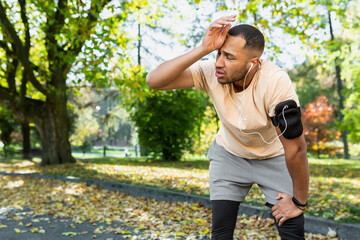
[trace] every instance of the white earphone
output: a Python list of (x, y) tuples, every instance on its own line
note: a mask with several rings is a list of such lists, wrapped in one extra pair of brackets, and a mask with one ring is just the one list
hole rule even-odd
[(252, 69), (253, 65), (253, 63), (251, 63), (250, 70), (249, 68), (248, 72)]
[(253, 66), (253, 63), (251, 63), (251, 65), (246, 75), (245, 76), (244, 80), (243, 89), (244, 91), (245, 87), (244, 89), (245, 85), (246, 79)]

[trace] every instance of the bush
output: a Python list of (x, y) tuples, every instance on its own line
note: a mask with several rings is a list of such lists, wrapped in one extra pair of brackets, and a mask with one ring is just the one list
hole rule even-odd
[(304, 133), (309, 153), (315, 154), (319, 157), (323, 154), (330, 156), (337, 156), (341, 148), (338, 146), (329, 146), (329, 142), (339, 139), (340, 133), (335, 127), (334, 119), (335, 119), (334, 109), (333, 105), (329, 104), (327, 98), (324, 96), (319, 96), (315, 101), (306, 105), (302, 115), (304, 127)]
[(185, 90), (157, 91), (152, 94), (147, 96), (144, 101), (138, 100), (135, 105), (135, 110), (131, 117), (138, 129), (139, 142), (142, 150), (147, 149), (147, 153), (153, 152), (156, 156), (160, 156), (165, 160), (175, 161), (181, 159), (185, 150), (190, 150), (193, 143), (193, 136), (199, 133), (198, 127), (203, 119), (205, 109), (207, 101), (205, 95), (201, 92), (190, 89)]

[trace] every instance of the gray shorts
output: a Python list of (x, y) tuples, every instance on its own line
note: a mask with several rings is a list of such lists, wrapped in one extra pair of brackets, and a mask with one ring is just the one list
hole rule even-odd
[(253, 184), (257, 184), (265, 196), (267, 202), (271, 204), (275, 204), (279, 201), (276, 198), (279, 192), (287, 193), (293, 196), (293, 188), (292, 181), (287, 168), (284, 155), (262, 160), (255, 160), (245, 159), (232, 154), (227, 151), (221, 146), (214, 141), (209, 148), (208, 155), (210, 162), (209, 173), (210, 195), (210, 200), (227, 200), (243, 202)]

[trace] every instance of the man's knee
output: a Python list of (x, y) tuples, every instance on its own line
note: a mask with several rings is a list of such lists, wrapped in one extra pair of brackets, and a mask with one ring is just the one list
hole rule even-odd
[(297, 217), (290, 219), (289, 219), (282, 224), (282, 226), (278, 226), (276, 223), (277, 229), (278, 227), (279, 234), (282, 240), (303, 240), (305, 239), (304, 234), (304, 214), (302, 214)]
[[(305, 240), (304, 233), (304, 214), (302, 214), (297, 217), (290, 219), (289, 219), (282, 224), (282, 226), (278, 226), (274, 217), (273, 217), (280, 236), (282, 240)], [(271, 209), (274, 205), (269, 203), (264, 204)]]

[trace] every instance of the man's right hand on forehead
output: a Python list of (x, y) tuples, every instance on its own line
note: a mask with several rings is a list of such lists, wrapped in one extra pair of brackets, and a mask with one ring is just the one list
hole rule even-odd
[(207, 54), (210, 53), (215, 50), (219, 49), (223, 44), (226, 38), (228, 32), (231, 27), (231, 22), (235, 22), (236, 15), (233, 15), (224, 17), (218, 19), (212, 23), (210, 25), (206, 32), (201, 45), (203, 49)]

